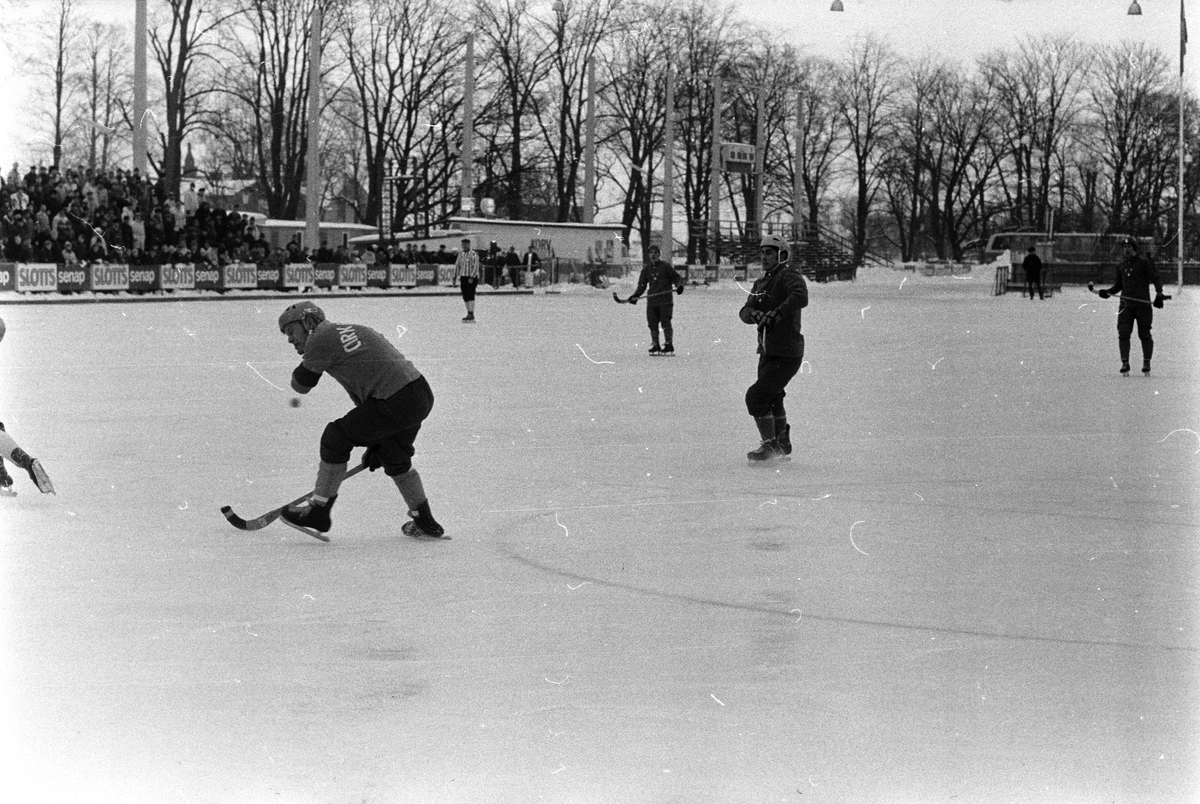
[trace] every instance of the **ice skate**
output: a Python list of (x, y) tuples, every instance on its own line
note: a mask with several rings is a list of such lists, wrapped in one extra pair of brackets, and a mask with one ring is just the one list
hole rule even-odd
[(1149, 359), (1145, 359), (1141, 370), (1144, 376), (1148, 376), (1151, 371), (1151, 362)]
[(331, 527), (331, 516), (330, 511), (338, 496), (334, 495), (323, 504), (315, 502), (311, 496), (297, 504), (286, 508), (280, 516), (287, 522), (300, 528), (322, 534), (328, 532)]
[(473, 313), (474, 312), (470, 312), (461, 320), (465, 323), (474, 323), (476, 319)]
[(14, 464), (27, 471), (32, 481), (42, 493), (54, 494), (55, 490), (51, 481), (40, 462), (18, 447), (13, 450), (11, 459)]
[(401, 527), (403, 533), (415, 538), (442, 539), (449, 539), (444, 534), (444, 529), (430, 516), (423, 516), (417, 511), (409, 511), (410, 521), (404, 523)]
[(655, 343), (648, 351), (649, 356), (657, 356), (661, 355), (663, 351), (659, 344)]
[(673, 344), (667, 343), (662, 350), (662, 356), (674, 356), (675, 350)]
[(1130, 365), (1128, 361), (1123, 361), (1120, 370), (1120, 374), (1127, 377), (1129, 376), (1131, 369)]
[(758, 448), (747, 453), (748, 460), (755, 462), (766, 461), (783, 457), (785, 453), (783, 451), (777, 440), (763, 440)]
[(790, 441), (790, 424), (783, 424), (781, 432), (777, 427), (777, 434), (776, 441), (783, 455), (790, 455), (792, 451), (792, 445)]

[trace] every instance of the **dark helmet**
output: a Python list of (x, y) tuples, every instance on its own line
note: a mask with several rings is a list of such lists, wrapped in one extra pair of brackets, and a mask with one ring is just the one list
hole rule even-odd
[(279, 316), (279, 331), (284, 332), (288, 324), (297, 321), (303, 322), (306, 329), (311, 331), (315, 326), (326, 319), (324, 312), (315, 304), (310, 301), (303, 301), (291, 305)]

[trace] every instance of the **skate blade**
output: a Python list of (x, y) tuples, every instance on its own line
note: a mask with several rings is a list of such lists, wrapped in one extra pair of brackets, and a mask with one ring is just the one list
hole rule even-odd
[(433, 536), (417, 530), (415, 526), (410, 522), (403, 524), (401, 528), (403, 533), (411, 538), (421, 541), (447, 541), (452, 540), (450, 536), (444, 534), (440, 536)]
[(319, 532), (313, 529), (298, 525), (290, 522), (280, 517), (280, 522), (296, 530), (322, 542), (329, 543), (330, 539), (327, 535)]
[(0, 496), (7, 497), (17, 497), (17, 492), (11, 487), (0, 487)]

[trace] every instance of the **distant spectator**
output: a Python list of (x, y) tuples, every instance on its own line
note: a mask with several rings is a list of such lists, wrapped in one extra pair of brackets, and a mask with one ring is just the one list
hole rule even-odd
[(200, 199), (196, 191), (196, 187), (193, 181), (189, 186), (188, 190), (183, 193), (181, 197), (181, 202), (183, 206), (185, 215), (190, 217), (195, 214), (199, 207)]

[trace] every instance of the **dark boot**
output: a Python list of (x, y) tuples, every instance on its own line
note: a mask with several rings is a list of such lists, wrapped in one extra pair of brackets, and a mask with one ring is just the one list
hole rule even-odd
[(317, 503), (311, 497), (296, 505), (286, 508), (282, 513), (282, 518), (291, 524), (321, 533), (327, 533), (331, 527), (331, 509), (337, 498), (336, 494), (323, 503)]
[(774, 416), (768, 415), (761, 417), (756, 417), (755, 422), (760, 434), (761, 443), (758, 448), (747, 453), (747, 458), (752, 461), (763, 461), (778, 457), (783, 454), (776, 439)]
[(403, 524), (401, 528), (402, 532), (413, 537), (439, 538), (444, 535), (444, 528), (432, 517), (428, 501), (424, 501), (418, 506), (417, 510), (409, 511), (410, 521)]
[(787, 422), (785, 417), (775, 417), (775, 424), (776, 440), (781, 450), (784, 455), (790, 455), (792, 451), (792, 445), (790, 441), (790, 427)]

